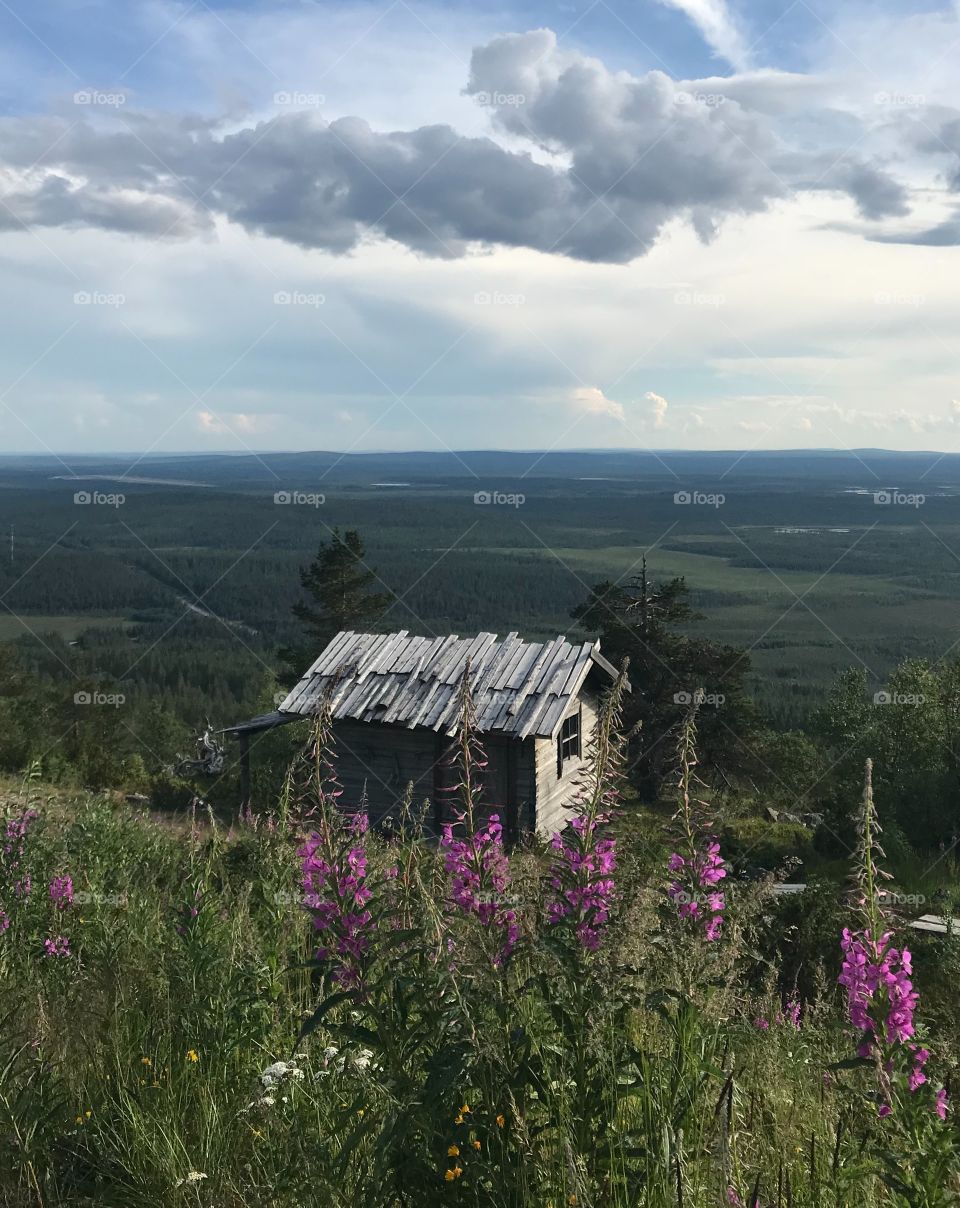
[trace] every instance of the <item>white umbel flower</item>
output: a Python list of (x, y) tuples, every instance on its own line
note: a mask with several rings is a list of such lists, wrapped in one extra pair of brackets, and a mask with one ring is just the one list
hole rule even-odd
[(185, 1185), (193, 1185), (197, 1184), (201, 1181), (209, 1177), (206, 1173), (195, 1171), (190, 1171), (185, 1178), (178, 1181), (176, 1185), (178, 1188)]

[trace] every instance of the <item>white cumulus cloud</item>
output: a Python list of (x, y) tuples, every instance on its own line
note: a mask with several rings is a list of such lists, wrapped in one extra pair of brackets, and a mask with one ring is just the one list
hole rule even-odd
[(651, 408), (653, 415), (653, 426), (658, 429), (666, 428), (668, 405), (667, 399), (651, 391), (647, 391), (644, 396), (645, 400), (651, 404)]

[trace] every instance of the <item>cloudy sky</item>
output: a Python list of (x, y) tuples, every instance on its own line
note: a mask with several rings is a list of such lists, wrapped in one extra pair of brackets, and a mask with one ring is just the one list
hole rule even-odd
[(558, 3), (291, 2), (283, 0), (0, 0), (0, 451), (532, 448), (748, 448), (823, 447), (960, 448), (960, 4), (917, 0), (562, 0)]

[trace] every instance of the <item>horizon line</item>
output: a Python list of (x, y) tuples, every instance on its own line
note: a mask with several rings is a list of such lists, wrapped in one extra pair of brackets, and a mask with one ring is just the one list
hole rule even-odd
[(643, 455), (656, 457), (666, 455), (722, 455), (737, 454), (743, 457), (784, 454), (846, 454), (853, 456), (868, 454), (960, 456), (960, 450), (926, 449), (903, 449), (880, 446), (818, 446), (786, 446), (767, 449), (728, 447), (723, 448), (631, 447), (616, 446), (608, 447), (547, 448), (519, 446), (435, 449), (414, 448), (397, 450), (380, 449), (363, 451), (314, 448), (282, 448), (239, 451), (225, 450), (144, 451), (140, 450), (49, 451), (42, 452), (19, 450), (0, 453), (0, 461), (28, 458), (40, 461), (57, 461), (61, 458), (88, 459), (138, 457), (141, 462), (156, 459), (217, 457), (215, 458), (254, 459), (270, 456), (333, 456), (341, 458), (431, 456), (438, 457), (483, 454), (538, 454), (543, 457), (568, 454), (591, 455)]

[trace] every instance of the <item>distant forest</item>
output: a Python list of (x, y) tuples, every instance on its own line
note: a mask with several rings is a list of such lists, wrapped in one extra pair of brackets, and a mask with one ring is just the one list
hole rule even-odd
[(0, 635), (4, 699), (28, 698), (42, 722), (18, 740), (13, 724), (0, 744), (0, 759), (8, 767), (36, 751), (39, 734), (54, 752), (98, 744), (107, 723), (104, 711), (78, 715), (71, 702), (77, 690), (122, 695), (112, 726), (118, 758), (158, 764), (189, 747), (206, 720), (217, 729), (270, 707), (292, 673), (279, 653), (304, 642), (293, 608), (303, 597), (299, 576), (336, 529), (359, 531), (375, 586), (393, 597), (378, 625), (424, 634), (519, 631), (524, 637), (597, 636), (571, 617), (601, 581), (626, 584), (645, 560), (653, 582), (683, 581), (690, 612), (676, 624), (689, 639), (733, 650), (742, 690), (768, 733), (813, 732), (843, 674), (858, 673), (869, 700), (906, 659), (935, 668), (950, 661), (960, 637), (960, 457), (863, 451), (852, 454), (432, 454), (341, 456), (332, 454), (163, 458), (137, 464), (89, 459), (67, 466), (48, 459), (0, 460)]

